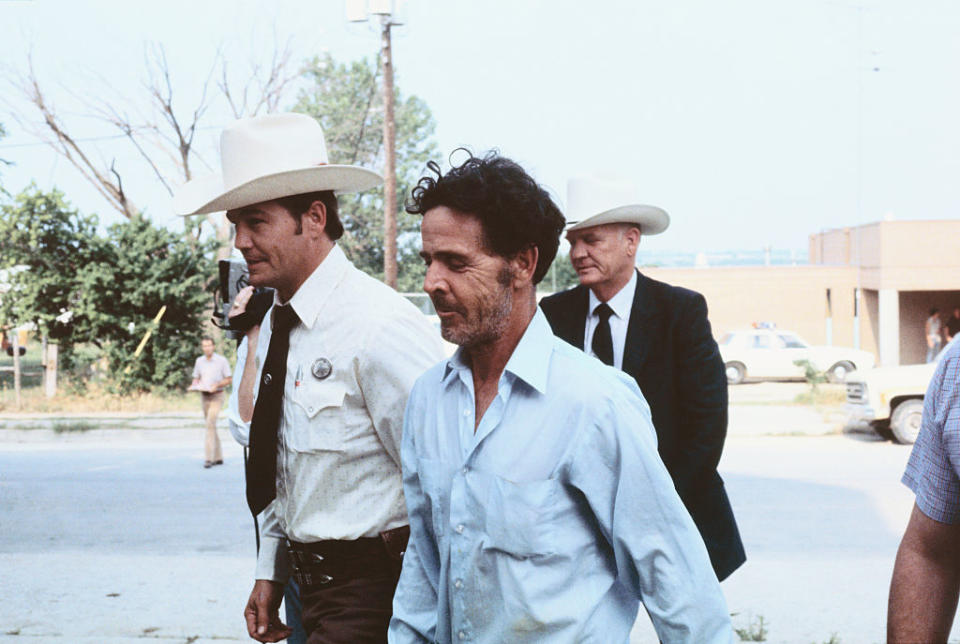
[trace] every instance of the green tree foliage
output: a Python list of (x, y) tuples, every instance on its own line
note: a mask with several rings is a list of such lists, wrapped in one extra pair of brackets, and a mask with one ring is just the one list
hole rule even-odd
[(76, 286), (77, 275), (86, 266), (98, 261), (99, 244), (96, 236), (97, 220), (94, 216), (85, 217), (68, 205), (60, 191), (44, 193), (32, 185), (0, 209), (0, 266), (6, 272), (12, 290), (0, 296), (0, 319), (11, 325), (33, 322), (56, 338), (69, 335), (69, 329), (56, 321), (57, 317), (74, 308), (79, 296)]
[[(0, 209), (0, 268), (7, 269), (11, 290), (0, 299), (0, 318), (10, 323), (34, 322), (60, 344), (64, 370), (69, 371), (75, 362), (75, 347), (93, 344), (108, 361), (107, 380), (120, 392), (183, 388), (188, 383), (184, 372), (192, 364), (203, 329), (201, 319), (210, 295), (204, 291), (205, 276), (213, 274), (212, 256), (216, 241), (195, 245), (139, 216), (110, 227), (105, 235), (100, 235), (96, 216), (84, 216), (67, 204), (59, 191), (44, 193), (32, 186)], [(166, 304), (166, 312), (139, 358), (134, 361), (133, 352), (158, 311)]]
[[(203, 332), (202, 317), (211, 296), (205, 289), (206, 276), (215, 274), (212, 257), (218, 243), (214, 240), (196, 246), (186, 242), (177, 234), (156, 226), (144, 217), (139, 216), (110, 227), (108, 231), (107, 261), (91, 265), (80, 272), (78, 282), (85, 295), (77, 309), (77, 315), (88, 322), (91, 341), (98, 338), (111, 366), (110, 380), (123, 392), (157, 389), (183, 389), (188, 383), (186, 372), (193, 364)], [(154, 317), (164, 305), (165, 312), (141, 355), (134, 359), (134, 353), (145, 332), (152, 327)]]
[[(293, 110), (315, 116), (324, 128), (330, 163), (357, 164), (382, 171), (384, 166), (383, 131), (384, 108), (377, 61), (364, 60), (338, 64), (329, 54), (308, 61), (302, 74), (310, 85), (301, 91)], [(419, 178), (428, 160), (437, 158), (439, 151), (434, 139), (435, 122), (427, 104), (416, 96), (403, 97), (395, 84), (395, 104), (398, 214), (398, 290), (419, 292), (425, 270), (419, 256), (419, 216), (406, 214), (403, 207), (404, 201)], [(340, 197), (340, 207), (345, 233), (340, 243), (357, 268), (383, 280), (383, 208), (384, 192), (383, 187), (357, 194), (345, 194)]]

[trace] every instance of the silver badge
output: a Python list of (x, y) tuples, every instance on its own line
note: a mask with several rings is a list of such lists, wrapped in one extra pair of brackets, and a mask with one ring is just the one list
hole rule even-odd
[(326, 379), (332, 372), (333, 368), (331, 362), (325, 358), (319, 358), (311, 365), (311, 371), (314, 377), (320, 380)]

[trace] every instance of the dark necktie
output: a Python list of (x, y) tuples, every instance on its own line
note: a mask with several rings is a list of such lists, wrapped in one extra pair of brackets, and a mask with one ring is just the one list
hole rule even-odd
[(598, 316), (599, 320), (592, 339), (592, 350), (596, 357), (606, 364), (611, 366), (614, 364), (613, 353), (612, 335), (609, 322), (609, 318), (613, 314), (613, 310), (605, 303), (601, 303), (594, 310), (594, 314)]
[(262, 371), (261, 382), (251, 422), (249, 442), (249, 456), (246, 466), (246, 492), (249, 507), (254, 515), (258, 515), (276, 496), (277, 456), (277, 442), (279, 426), (282, 415), (284, 390), (290, 331), (299, 323), (299, 319), (291, 306), (278, 306), (274, 310), (272, 332), (267, 354)]

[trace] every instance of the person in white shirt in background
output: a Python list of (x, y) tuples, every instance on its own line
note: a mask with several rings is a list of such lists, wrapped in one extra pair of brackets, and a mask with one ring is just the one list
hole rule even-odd
[[(322, 130), (314, 118), (298, 114), (276, 114), (237, 121), (221, 135), (222, 174), (188, 182), (177, 196), (174, 207), (183, 215), (225, 210), (236, 231), (235, 245), (247, 261), (250, 285), (276, 288), (275, 301), (261, 323), (247, 331), (243, 377), (235, 390), (237, 423), (249, 423), (250, 449), (246, 472), (248, 503), (261, 528), (255, 584), (244, 612), (250, 636), (262, 642), (277, 642), (291, 633), (278, 617), (283, 589), (291, 568), (300, 588), (308, 644), (384, 642), (408, 531), (399, 455), (404, 406), (415, 378), (443, 356), (439, 335), (415, 307), (392, 289), (355, 268), (335, 242), (343, 233), (335, 192), (362, 191), (382, 183), (379, 175), (361, 167), (328, 164)], [(250, 288), (238, 295), (230, 318), (244, 311)]]
[(216, 428), (217, 420), (225, 399), (224, 389), (232, 382), (230, 366), (226, 358), (214, 351), (214, 340), (209, 337), (203, 337), (201, 344), (203, 355), (196, 359), (192, 376), (193, 380), (189, 389), (201, 392), (202, 406), (205, 422), (205, 454), (204, 469), (223, 464), (221, 444)]

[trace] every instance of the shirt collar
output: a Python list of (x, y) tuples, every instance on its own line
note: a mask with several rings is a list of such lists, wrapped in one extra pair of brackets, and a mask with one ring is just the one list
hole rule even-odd
[[(632, 308), (637, 282), (637, 271), (633, 270), (630, 279), (626, 285), (611, 298), (606, 302), (617, 317), (624, 320), (628, 319)], [(592, 290), (589, 290), (589, 305), (588, 314), (592, 315), (597, 306), (601, 303)]]
[[(505, 366), (504, 371), (523, 381), (541, 393), (545, 393), (551, 354), (553, 349), (554, 335), (545, 316), (538, 306), (536, 311), (519, 342)], [(446, 386), (452, 374), (455, 370), (459, 374), (470, 369), (463, 356), (463, 349), (461, 346), (447, 361), (443, 381)]]
[[(324, 305), (349, 266), (349, 262), (338, 244), (334, 244), (332, 249), (320, 264), (298, 289), (287, 304), (291, 305), (302, 323), (309, 329), (313, 326)], [(276, 293), (274, 300), (275, 306), (281, 304)]]

